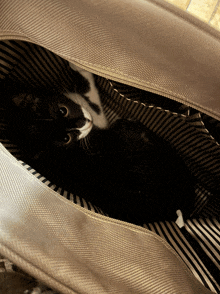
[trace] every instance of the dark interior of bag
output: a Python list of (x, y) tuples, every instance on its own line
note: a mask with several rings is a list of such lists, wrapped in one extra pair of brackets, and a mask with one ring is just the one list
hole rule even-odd
[[(180, 226), (173, 220), (164, 220), (153, 222), (142, 221), (141, 225), (157, 234), (166, 240), (176, 251), (196, 277), (204, 286), (216, 293), (220, 293), (220, 285), (219, 272), (220, 268), (219, 257), (220, 251), (219, 247), (220, 225), (219, 220), (220, 208), (219, 191), (220, 169), (220, 148), (218, 142), (220, 142), (220, 123), (216, 120), (187, 106), (167, 98), (106, 79), (100, 76), (95, 76), (96, 85), (99, 91), (104, 112), (110, 126), (114, 124), (118, 119), (128, 119), (137, 120), (148, 129), (168, 142), (183, 160), (191, 173), (196, 180), (194, 185), (195, 197), (189, 218), (184, 220), (184, 226)], [(63, 90), (72, 86), (74, 82), (73, 74), (68, 62), (55, 54), (44, 48), (31, 43), (10, 40), (12, 41), (0, 41), (0, 89), (1, 101), (6, 101), (8, 85), (18, 85), (22, 88), (28, 85), (34, 90), (39, 88)], [(85, 208), (95, 212), (111, 216), (111, 211), (106, 211), (102, 204), (95, 203), (72, 192), (66, 190), (55, 183), (48, 181), (44, 174), (32, 168), (25, 159), (25, 152), (7, 138), (7, 119), (5, 102), (0, 105), (1, 118), (0, 127), (0, 141), (9, 152), (14, 156), (35, 176), (63, 197)], [(39, 286), (37, 281), (23, 272), (8, 260), (0, 256), (0, 293), (23, 293), (27, 290), (32, 291), (35, 287)], [(40, 292), (49, 291), (44, 285)]]

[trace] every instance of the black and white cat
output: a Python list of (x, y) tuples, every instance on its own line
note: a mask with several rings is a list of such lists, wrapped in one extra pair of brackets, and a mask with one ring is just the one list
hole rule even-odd
[(93, 124), (97, 127), (101, 129), (107, 128), (108, 126), (108, 122), (104, 113), (102, 105), (100, 100), (100, 96), (97, 88), (95, 84), (94, 75), (89, 72), (80, 68), (75, 65), (70, 63), (70, 66), (74, 71), (79, 73), (84, 79), (84, 87), (82, 88), (84, 93), (71, 92), (65, 93), (66, 97), (70, 98), (74, 103), (76, 103), (81, 106), (81, 108), (88, 112), (89, 114), (92, 118)]
[[(181, 159), (168, 144), (147, 129), (140, 123), (127, 120), (119, 120), (110, 127), (104, 114), (92, 73), (80, 70), (71, 64), (72, 69), (79, 73), (84, 86), (69, 93), (60, 93), (56, 91), (41, 89), (37, 90), (25, 89), (13, 94), (8, 109), (8, 137), (24, 151), (24, 160), (53, 183), (71, 192), (75, 193), (103, 209), (110, 216), (138, 224), (152, 221), (176, 219), (176, 210), (181, 209), (188, 217), (195, 196), (193, 185), (193, 180), (187, 168)], [(85, 137), (90, 141), (86, 149), (81, 144)]]

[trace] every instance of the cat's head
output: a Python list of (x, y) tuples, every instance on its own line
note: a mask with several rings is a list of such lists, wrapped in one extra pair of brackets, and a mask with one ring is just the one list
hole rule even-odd
[(13, 133), (13, 136), (28, 149), (37, 150), (43, 150), (47, 148), (55, 147), (72, 148), (76, 146), (80, 140), (89, 134), (93, 127), (92, 117), (87, 110), (72, 101), (63, 94), (52, 91), (41, 91), (26, 92), (21, 93), (12, 98), (12, 106), (10, 109), (10, 128)]

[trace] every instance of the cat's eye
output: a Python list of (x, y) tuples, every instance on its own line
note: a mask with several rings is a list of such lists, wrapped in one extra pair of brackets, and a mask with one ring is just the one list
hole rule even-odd
[(62, 140), (64, 144), (69, 144), (71, 141), (72, 140), (70, 134), (66, 134), (63, 138)]
[(65, 106), (61, 106), (59, 109), (60, 112), (63, 117), (67, 117), (68, 115), (68, 108)]

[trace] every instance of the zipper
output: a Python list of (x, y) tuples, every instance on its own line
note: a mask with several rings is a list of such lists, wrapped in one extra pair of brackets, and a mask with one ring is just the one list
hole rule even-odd
[[(60, 53), (53, 52), (65, 60), (72, 63), (78, 67), (97, 75), (101, 76), (107, 79), (113, 80), (117, 82), (131, 86), (142, 90), (150, 92), (183, 104), (192, 108), (196, 109), (196, 110), (214, 118), (220, 122), (220, 113), (216, 112), (212, 109), (206, 107), (202, 107), (199, 103), (197, 103), (187, 100), (187, 98), (172, 92), (167, 91), (163, 88), (158, 87), (156, 84), (152, 85), (152, 84), (149, 85), (147, 81), (141, 80), (136, 79), (129, 76), (130, 75), (125, 75), (119, 71), (114, 70), (111, 68), (104, 68), (99, 66), (92, 63), (86, 63), (81, 60), (77, 59), (72, 59), (67, 56)], [(0, 36), (0, 40), (18, 40), (28, 42), (32, 42), (30, 39), (24, 36), (13, 35), (3, 35), (5, 36)], [(50, 51), (52, 50), (46, 46), (42, 47)], [(36, 43), (37, 45), (42, 46), (42, 45)]]
[(139, 89), (147, 91), (161, 96), (183, 104), (189, 107), (193, 108), (214, 118), (218, 120), (220, 120), (220, 114), (214, 113), (208, 109), (201, 106), (197, 103), (193, 103), (192, 101), (188, 101), (187, 98), (167, 91), (159, 87), (148, 85), (146, 81), (139, 81), (135, 79), (132, 79), (132, 77), (126, 76), (119, 72), (113, 70), (109, 68), (110, 69), (101, 68), (91, 63), (87, 64), (77, 60), (70, 59), (65, 56), (66, 57), (59, 55), (63, 58), (79, 67), (92, 73), (103, 77), (107, 79), (113, 80), (117, 82), (131, 86)]

